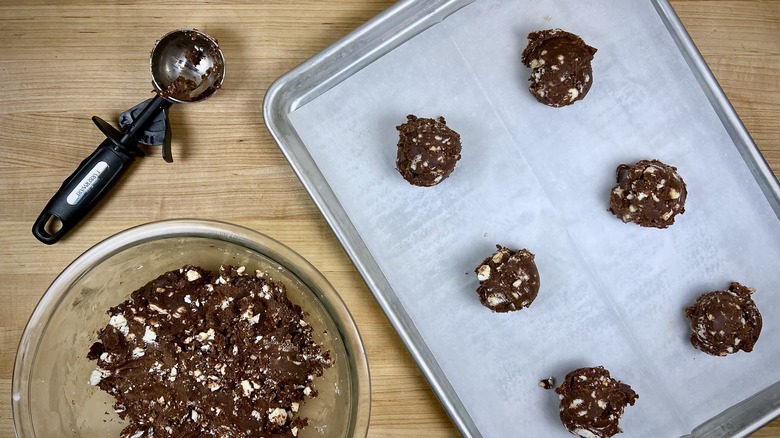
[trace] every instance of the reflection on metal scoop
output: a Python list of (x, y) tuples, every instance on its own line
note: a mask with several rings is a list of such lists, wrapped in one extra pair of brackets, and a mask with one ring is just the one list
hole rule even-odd
[(122, 114), (120, 120), (121, 132), (102, 119), (96, 116), (91, 119), (107, 137), (94, 152), (81, 163), (74, 173), (67, 178), (33, 225), (32, 232), (37, 239), (44, 243), (53, 244), (78, 223), (102, 198), (124, 173), (135, 159), (145, 155), (137, 145), (139, 141), (158, 141), (161, 137), (159, 131), (162, 127), (162, 154), (165, 161), (172, 162), (170, 147), (171, 135), (167, 112), (173, 103), (187, 103), (203, 101), (215, 93), (224, 81), (225, 67), (224, 57), (215, 40), (204, 33), (193, 29), (180, 29), (164, 35), (155, 45), (150, 60), (153, 87), (156, 94), (153, 98)]
[(206, 99), (215, 93), (220, 87), (224, 78), (225, 68), (224, 59), (216, 41), (204, 33), (196, 30), (177, 30), (167, 34), (158, 41), (151, 54), (150, 65), (154, 88), (162, 96), (176, 103), (198, 102)]

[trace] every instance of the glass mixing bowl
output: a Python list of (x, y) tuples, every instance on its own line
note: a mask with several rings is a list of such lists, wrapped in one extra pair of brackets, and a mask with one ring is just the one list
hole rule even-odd
[(97, 331), (108, 323), (106, 310), (128, 298), (131, 292), (163, 273), (191, 263), (216, 272), (220, 264), (244, 265), (249, 273), (256, 269), (274, 273), (273, 278), (286, 284), (289, 299), (308, 313), (306, 321), (314, 327), (314, 339), (331, 352), (334, 363), (315, 384), (320, 396), (306, 401), (299, 414), (309, 418), (309, 426), (298, 433), (299, 437), (346, 437), (365, 436), (368, 428), (370, 401), (369, 373), (365, 353), (357, 328), (339, 295), (322, 275), (302, 257), (280, 243), (260, 233), (238, 226), (219, 222), (198, 220), (169, 220), (135, 227), (110, 237), (82, 254), (55, 279), (36, 307), (23, 333), (15, 361), (12, 386), (12, 405), (15, 429), (18, 437), (117, 437), (125, 424), (112, 410), (113, 398), (87, 382), (97, 363), (86, 359), (91, 344), (97, 340)]

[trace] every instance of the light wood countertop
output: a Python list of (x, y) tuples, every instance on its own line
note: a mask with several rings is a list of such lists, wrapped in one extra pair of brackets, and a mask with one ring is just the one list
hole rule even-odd
[[(48, 285), (71, 261), (95, 243), (128, 227), (160, 219), (195, 217), (228, 221), (255, 229), (285, 243), (321, 270), (344, 298), (362, 334), (372, 373), (371, 436), (457, 436), (455, 429), (343, 250), (266, 130), (261, 113), (263, 95), (272, 81), (394, 3), (389, 0), (286, 0), (190, 2), (176, 0), (106, 1), (0, 0), (0, 69), (6, 81), (0, 91), (0, 270), (0, 438), (13, 436), (10, 389), (13, 360), (25, 322)], [(114, 122), (119, 113), (150, 96), (148, 54), (157, 38), (173, 28), (196, 27), (218, 38), (228, 61), (225, 88), (204, 104), (177, 106), (171, 112), (174, 164), (165, 164), (156, 150), (136, 164), (96, 211), (63, 241), (50, 247), (37, 242), (30, 232), (30, 226), (59, 185), (103, 139), (89, 119), (94, 114)], [(709, 1), (673, 0), (677, 12), (776, 175), (780, 175), (780, 0)], [(775, 421), (752, 436), (780, 438), (780, 420)]]

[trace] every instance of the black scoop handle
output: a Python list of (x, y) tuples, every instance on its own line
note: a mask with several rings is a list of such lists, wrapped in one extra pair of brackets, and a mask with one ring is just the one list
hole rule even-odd
[(112, 139), (106, 139), (101, 144), (90, 156), (86, 158), (72, 174), (65, 180), (60, 188), (48, 203), (33, 225), (32, 232), (37, 239), (46, 244), (52, 244), (56, 242), (71, 229), (95, 206), (126, 171), (136, 158), (123, 148), (118, 147)]

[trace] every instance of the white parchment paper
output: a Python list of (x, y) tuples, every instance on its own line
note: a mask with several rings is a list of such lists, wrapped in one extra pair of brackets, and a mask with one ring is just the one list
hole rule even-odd
[[(540, 379), (555, 375), (559, 382), (568, 371), (581, 366), (605, 365), (615, 377), (631, 385), (641, 396), (620, 421), (627, 437), (674, 437), (687, 434), (697, 425), (780, 379), (780, 290), (780, 224), (649, 1), (477, 0), (291, 114), (294, 126), (480, 431), (486, 436), (568, 437), (558, 418), (557, 395), (537, 387)], [(573, 32), (598, 49), (593, 65), (593, 87), (585, 99), (568, 108), (549, 108), (535, 101), (526, 88), (530, 71), (519, 63), (528, 32), (557, 27)], [(684, 310), (700, 293), (726, 288), (734, 280), (758, 289), (754, 297), (764, 316), (764, 329), (754, 352), (714, 358), (691, 348)], [(689, 187), (687, 210), (669, 230), (646, 229), (619, 221), (606, 210), (617, 164), (655, 158), (676, 166)], [(463, 155), (453, 175), (435, 188), (409, 186), (394, 169), (398, 126), (408, 113), (430, 118), (442, 115), (462, 137)], [(498, 244), (534, 251), (541, 278), (540, 295), (530, 308), (510, 314), (494, 314), (478, 303), (474, 269)]]

